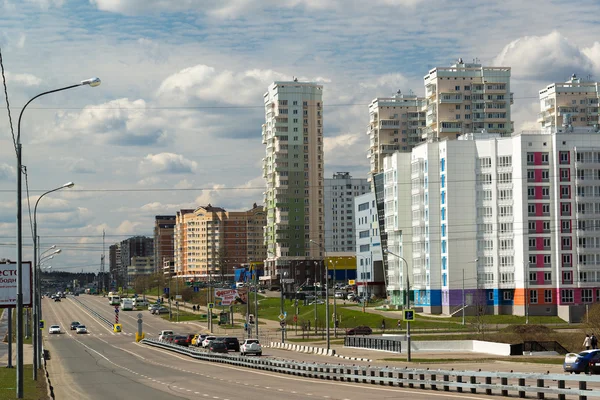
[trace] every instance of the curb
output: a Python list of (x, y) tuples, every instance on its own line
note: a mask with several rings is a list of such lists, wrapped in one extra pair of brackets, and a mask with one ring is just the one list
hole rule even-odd
[(348, 360), (361, 361), (372, 362), (373, 360), (371, 359), (356, 357), (342, 356), (338, 354), (334, 354), (334, 356), (339, 358)]

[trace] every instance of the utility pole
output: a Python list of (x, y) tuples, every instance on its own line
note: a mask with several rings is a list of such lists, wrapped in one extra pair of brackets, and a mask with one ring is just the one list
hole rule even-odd
[(464, 327), (465, 323), (465, 278), (464, 267), (462, 270), (462, 324)]
[(100, 276), (101, 276), (100, 283), (100, 292), (104, 292), (104, 284), (105, 264), (105, 231), (103, 230), (102, 240), (103, 244), (103, 248), (101, 257)]

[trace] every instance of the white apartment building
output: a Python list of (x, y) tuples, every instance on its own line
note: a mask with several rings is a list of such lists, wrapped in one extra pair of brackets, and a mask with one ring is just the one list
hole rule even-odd
[(599, 103), (600, 91), (598, 82), (586, 82), (582, 80), (574, 74), (567, 82), (550, 84), (539, 92), (540, 106), (540, 112), (538, 120), (542, 128), (567, 126), (578, 127), (591, 127), (598, 126), (599, 122)]
[[(406, 247), (412, 243), (412, 277), (411, 288), (414, 292), (414, 305), (432, 313), (452, 314), (463, 307), (463, 284), (466, 292), (465, 302), (470, 313), (478, 304), (495, 313), (523, 315), (558, 315), (569, 321), (577, 320), (583, 313), (586, 305), (600, 300), (600, 190), (600, 134), (596, 129), (574, 127), (522, 133), (507, 137), (482, 133), (463, 135), (458, 140), (424, 143), (416, 147), (411, 154), (398, 153), (386, 161), (386, 191), (398, 186), (397, 204), (386, 198), (386, 229), (391, 250), (407, 255)], [(411, 164), (410, 200), (400, 189), (407, 183), (397, 178), (406, 167), (408, 156)], [(411, 236), (403, 228), (401, 215), (408, 207), (411, 211)], [(401, 275), (398, 265), (389, 257), (390, 276)], [(400, 240), (389, 240), (401, 230)]]
[(325, 247), (328, 252), (346, 252), (354, 253), (355, 249), (354, 212), (354, 197), (361, 195), (370, 191), (370, 186), (366, 178), (352, 178), (348, 172), (337, 172), (330, 178), (324, 179), (324, 203), (325, 225)]
[(425, 113), (426, 107), (426, 100), (411, 93), (403, 95), (399, 90), (392, 98), (376, 98), (369, 104), (369, 117), (370, 121), (366, 131), (369, 136), (370, 144), (367, 156), (370, 162), (370, 168), (369, 181), (372, 174), (383, 172), (383, 159), (386, 155), (390, 155), (397, 151), (410, 152), (413, 147), (421, 142), (421, 129), (425, 128), (426, 117)]
[(379, 226), (377, 214), (377, 210), (374, 193), (369, 192), (354, 198), (355, 222), (356, 241), (357, 285), (359, 295), (362, 294), (384, 296), (386, 292), (386, 283), (383, 271), (383, 257), (380, 239)]
[(267, 252), (264, 275), (260, 279), (268, 284), (278, 283), (283, 279), (292, 279), (290, 271), (295, 270), (302, 275), (298, 268), (310, 268), (314, 261), (321, 261), (324, 257), (325, 238), (324, 233), (324, 203), (323, 199), (324, 183), (323, 118), (322, 85), (294, 80), (289, 82), (275, 82), (269, 86), (268, 91), (264, 94), (265, 122), (262, 127), (262, 141), (265, 145), (266, 153), (263, 159), (263, 176), (266, 182), (264, 197), (267, 220), (264, 235)]
[(426, 114), (426, 126), (422, 131), (422, 138), (429, 140), (444, 138), (456, 138), (462, 134), (485, 130), (490, 133), (509, 134), (514, 131), (511, 116), (512, 93), (510, 91), (511, 68), (507, 67), (486, 67), (476, 63), (465, 63), (460, 59), (450, 67), (438, 67), (431, 70), (424, 78), (427, 105)]

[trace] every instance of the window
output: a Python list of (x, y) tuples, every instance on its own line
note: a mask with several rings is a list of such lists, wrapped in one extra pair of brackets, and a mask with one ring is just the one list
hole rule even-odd
[(537, 304), (538, 302), (538, 294), (537, 290), (530, 290), (529, 293), (529, 303), (532, 304)]
[(569, 164), (569, 152), (567, 151), (560, 151), (559, 154), (559, 163), (562, 164)]
[(565, 220), (561, 221), (561, 232), (566, 233), (570, 233), (571, 231), (571, 224), (570, 220)]
[(560, 171), (560, 181), (569, 181), (570, 179), (570, 170), (566, 168), (561, 168)]
[(546, 153), (542, 153), (541, 158), (542, 164), (548, 164), (549, 162), (549, 153), (545, 152)]
[(561, 292), (561, 303), (573, 303), (573, 290), (571, 289), (562, 289)]
[(529, 169), (528, 171), (527, 169), (527, 180), (530, 181), (534, 181), (535, 177), (535, 173), (534, 170)]
[(581, 294), (581, 301), (584, 303), (591, 303), (593, 299), (593, 296), (592, 289), (582, 289)]
[(529, 280), (530, 284), (536, 284), (537, 282), (537, 273), (535, 272), (530, 272), (529, 275)]
[(506, 301), (511, 301), (513, 298), (513, 293), (509, 291), (504, 291), (503, 294), (503, 299)]
[(534, 153), (527, 153), (526, 160), (527, 160), (527, 164), (531, 165), (532, 164), (534, 163)]
[(547, 289), (545, 290), (544, 291), (544, 302), (547, 303), (552, 303), (552, 290)]
[(562, 280), (564, 284), (572, 284), (573, 282), (572, 272), (570, 271), (563, 271), (562, 274)]
[(562, 186), (561, 184), (560, 189), (560, 195), (561, 199), (568, 199), (571, 197), (570, 194), (570, 186)]
[(550, 284), (552, 281), (552, 273), (550, 272), (544, 272), (544, 284)]
[(532, 199), (535, 198), (535, 187), (531, 186), (530, 185), (527, 189), (527, 194), (528, 198)]

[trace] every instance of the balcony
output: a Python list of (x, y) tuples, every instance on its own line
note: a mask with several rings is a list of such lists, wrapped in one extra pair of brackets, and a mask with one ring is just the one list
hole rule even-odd
[(440, 133), (462, 133), (462, 127), (440, 127)]
[(462, 94), (458, 93), (454, 93), (450, 94), (446, 93), (444, 93), (440, 95), (440, 103), (447, 104), (457, 103), (461, 103), (463, 102), (463, 98)]

